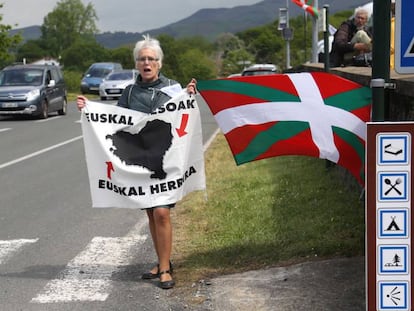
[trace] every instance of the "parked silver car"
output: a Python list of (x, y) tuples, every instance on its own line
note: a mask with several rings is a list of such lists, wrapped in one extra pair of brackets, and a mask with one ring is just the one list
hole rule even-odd
[(67, 112), (67, 91), (63, 76), (58, 66), (50, 65), (14, 65), (6, 67), (0, 71), (0, 115), (32, 115), (43, 119), (47, 118), (50, 112), (56, 112), (60, 115), (65, 115)]
[(240, 75), (245, 76), (251, 76), (262, 75), (277, 74), (278, 72), (277, 66), (273, 64), (255, 64), (243, 70), (242, 74)]
[(108, 75), (99, 86), (99, 93), (101, 100), (105, 100), (109, 98), (119, 98), (126, 87), (131, 84), (135, 83), (136, 79), (138, 75), (138, 71), (134, 69), (128, 69), (116, 71)]

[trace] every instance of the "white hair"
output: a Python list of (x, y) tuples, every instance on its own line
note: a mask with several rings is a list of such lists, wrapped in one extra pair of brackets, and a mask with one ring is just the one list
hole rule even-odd
[(162, 66), (162, 62), (163, 58), (164, 55), (159, 42), (156, 38), (151, 38), (149, 34), (146, 35), (142, 35), (144, 39), (137, 42), (133, 51), (133, 55), (135, 62), (138, 57), (141, 50), (147, 48), (153, 50), (156, 54), (156, 56), (158, 60), (159, 68), (163, 67)]
[(362, 14), (367, 16), (367, 20), (370, 16), (370, 15), (367, 9), (363, 7), (359, 7), (355, 9), (354, 17), (355, 16), (358, 14)]

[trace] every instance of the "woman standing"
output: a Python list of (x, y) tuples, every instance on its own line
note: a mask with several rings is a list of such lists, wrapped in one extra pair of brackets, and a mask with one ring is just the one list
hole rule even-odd
[[(135, 83), (127, 87), (124, 91), (118, 102), (118, 106), (146, 113), (152, 113), (159, 107), (170, 99), (171, 90), (181, 88), (177, 81), (169, 79), (159, 72), (162, 66), (163, 54), (159, 41), (147, 35), (143, 40), (137, 42), (133, 52), (136, 67), (139, 72), (139, 75)], [(158, 264), (149, 271), (142, 275), (142, 279), (151, 279), (160, 278), (160, 287), (164, 289), (169, 289), (174, 287), (175, 283), (172, 277), (172, 267), (170, 259), (172, 250), (172, 228), (170, 216), (170, 210), (175, 204), (149, 207), (146, 210), (149, 222), (149, 227), (153, 243), (158, 259)], [(187, 86), (187, 92), (191, 94), (196, 94), (196, 80), (193, 78)], [(77, 101), (77, 105), (80, 110), (85, 106), (86, 97), (82, 96), (78, 96)]]

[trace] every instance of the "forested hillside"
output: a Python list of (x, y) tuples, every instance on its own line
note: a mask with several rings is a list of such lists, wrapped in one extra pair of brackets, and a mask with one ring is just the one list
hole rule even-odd
[[(160, 28), (143, 31), (142, 33), (148, 33), (155, 36), (163, 34), (178, 38), (194, 36), (201, 36), (213, 42), (221, 33), (236, 33), (248, 29), (268, 24), (278, 19), (279, 8), (286, 7), (286, 0), (265, 0), (256, 4), (247, 6), (239, 6), (232, 8), (203, 9), (190, 16), (175, 23), (170, 24)], [(96, 40), (106, 48), (114, 48), (136, 42), (141, 37), (141, 33), (121, 32), (107, 32), (96, 35)], [(353, 9), (369, 2), (365, 0), (326, 0), (324, 1), (319, 1), (319, 8), (328, 3), (332, 15), (336, 12)], [(11, 34), (21, 31), (24, 40), (37, 39), (40, 37), (40, 26), (33, 26), (24, 28), (11, 30)], [(304, 11), (293, 3), (289, 2), (289, 14), (292, 18), (304, 13)]]

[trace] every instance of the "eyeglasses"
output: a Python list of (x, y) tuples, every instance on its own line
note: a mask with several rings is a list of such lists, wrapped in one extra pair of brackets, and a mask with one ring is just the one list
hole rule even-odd
[(136, 58), (136, 61), (143, 63), (145, 63), (147, 60), (149, 63), (153, 63), (158, 61), (159, 60), (158, 58), (148, 57), (139, 57), (141, 58)]
[(354, 18), (362, 20), (367, 20), (367, 17), (365, 16), (358, 15)]

